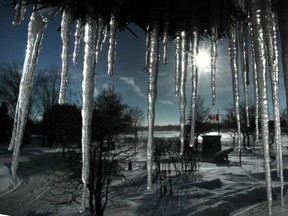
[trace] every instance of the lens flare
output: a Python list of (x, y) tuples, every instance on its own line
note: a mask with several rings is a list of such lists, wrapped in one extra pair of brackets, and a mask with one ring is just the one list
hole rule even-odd
[(200, 69), (203, 69), (209, 66), (210, 66), (210, 56), (208, 52), (200, 51), (199, 52), (196, 58), (197, 58), (197, 64)]

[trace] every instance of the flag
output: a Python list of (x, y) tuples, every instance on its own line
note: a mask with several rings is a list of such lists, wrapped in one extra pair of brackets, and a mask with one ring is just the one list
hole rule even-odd
[(208, 118), (212, 121), (218, 121), (219, 119), (219, 114), (210, 114), (212, 115), (208, 115)]

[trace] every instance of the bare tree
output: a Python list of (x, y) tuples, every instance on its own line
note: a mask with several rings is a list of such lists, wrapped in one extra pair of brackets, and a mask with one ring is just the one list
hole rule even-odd
[(131, 129), (131, 118), (127, 104), (122, 102), (121, 95), (116, 92), (114, 86), (109, 86), (101, 91), (95, 101), (95, 107), (93, 115), (92, 132), (92, 140), (95, 141), (91, 147), (90, 158), (90, 170), (89, 183), (88, 187), (90, 192), (90, 209), (91, 213), (102, 216), (106, 207), (112, 183), (115, 179), (121, 177), (121, 170), (123, 170), (123, 164), (127, 163), (131, 156), (129, 153), (131, 149), (124, 146), (118, 146), (117, 150), (112, 144), (114, 137)]
[(139, 127), (141, 127), (143, 125), (144, 121), (144, 112), (140, 107), (136, 106), (131, 108), (130, 109), (130, 113), (132, 120), (132, 125), (134, 136), (137, 143), (138, 137), (138, 133)]
[(37, 74), (35, 82), (35, 88), (34, 90), (37, 103), (37, 107), (38, 113), (42, 114), (47, 110), (57, 103), (58, 99), (59, 92), (60, 78), (60, 72), (57, 67), (53, 67), (46, 69), (42, 69), (38, 71), (37, 70)]
[[(116, 136), (127, 132), (131, 130), (131, 120), (129, 108), (121, 99), (121, 95), (116, 92), (113, 86), (104, 89), (97, 97), (95, 101), (95, 107), (93, 115), (92, 132), (92, 140), (89, 159), (90, 161), (90, 170), (88, 187), (89, 191), (89, 208), (91, 215), (95, 215), (102, 216), (106, 207), (109, 202), (108, 195), (114, 190), (118, 188), (115, 183), (115, 179), (120, 180), (126, 179), (123, 175), (123, 170), (127, 169), (129, 163), (134, 154), (133, 145), (121, 145), (123, 142), (114, 142)], [(69, 197), (67, 203), (74, 201), (78, 202), (79, 192), (81, 189), (81, 165), (81, 151), (75, 150), (67, 153), (72, 155), (68, 157), (72, 159), (67, 167), (63, 176), (59, 177), (62, 181), (58, 181), (59, 189), (55, 195), (58, 197), (62, 194)], [(68, 184), (63, 185), (63, 181), (67, 182)], [(74, 166), (75, 161), (78, 161)], [(114, 144), (117, 145), (115, 149)]]
[(196, 122), (201, 123), (203, 123), (205, 119), (206, 117), (207, 119), (207, 117), (210, 112), (210, 108), (205, 106), (204, 104), (205, 100), (206, 99), (199, 95), (198, 95), (196, 99), (195, 109), (196, 113)]
[(50, 108), (45, 111), (43, 121), (45, 121), (45, 125), (43, 125), (43, 134), (45, 134), (46, 139), (44, 140), (48, 142), (47, 146), (51, 147), (53, 146), (57, 147), (62, 146), (62, 152), (64, 159), (65, 157), (65, 152), (70, 150), (73, 146), (81, 147), (80, 142), (81, 144), (81, 112), (79, 108), (75, 105), (65, 104), (55, 104)]
[[(195, 115), (196, 113), (195, 120), (195, 136), (198, 137), (205, 129), (204, 125), (203, 124), (204, 121), (207, 117), (210, 112), (210, 108), (205, 106), (204, 104), (205, 100), (205, 98), (204, 98), (199, 95), (198, 95), (196, 99), (195, 110)], [(191, 123), (190, 125), (191, 119), (191, 110), (188, 116), (188, 124), (186, 128), (187, 134), (188, 137), (190, 135), (190, 131)]]
[(3, 143), (8, 141), (9, 139), (9, 132), (8, 132), (10, 128), (10, 122), (12, 123), (11, 119), (8, 114), (8, 110), (7, 105), (5, 102), (2, 102), (0, 108), (0, 143), (4, 142)]
[[(52, 68), (43, 69), (39, 70), (34, 80), (33, 89), (30, 107), (30, 114), (37, 116), (42, 115), (47, 109), (52, 107), (56, 103), (58, 99), (60, 80), (60, 73), (57, 67), (50, 67)], [(22, 73), (20, 68), (17, 63), (13, 62), (10, 64), (4, 64), (4, 63), (0, 65), (0, 98), (7, 103), (8, 108), (10, 116), (14, 116), (15, 111), (18, 98), (20, 82)]]
[(18, 98), (20, 81), (21, 81), (21, 70), (16, 62), (12, 62), (11, 64), (1, 64), (0, 67), (0, 96), (1, 100), (6, 102), (8, 109), (9, 115), (14, 116), (15, 111)]
[[(243, 140), (243, 146), (245, 149), (246, 145), (246, 137), (247, 139), (247, 144), (250, 148), (250, 142), (249, 135), (255, 131), (255, 107), (251, 101), (248, 103), (249, 121), (249, 127), (247, 124), (246, 112), (245, 103), (242, 101), (239, 106), (240, 116), (241, 131), (244, 139)], [(235, 113), (234, 106), (233, 104), (229, 104), (224, 108), (226, 113), (223, 120), (224, 124), (230, 129), (234, 130), (234, 138), (235, 136), (235, 131), (237, 128), (236, 117)]]

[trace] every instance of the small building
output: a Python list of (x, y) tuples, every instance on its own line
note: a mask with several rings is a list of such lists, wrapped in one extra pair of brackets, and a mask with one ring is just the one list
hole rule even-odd
[(215, 154), (220, 151), (221, 151), (221, 135), (203, 135), (202, 138), (203, 138), (202, 145), (202, 158), (203, 162), (213, 162)]

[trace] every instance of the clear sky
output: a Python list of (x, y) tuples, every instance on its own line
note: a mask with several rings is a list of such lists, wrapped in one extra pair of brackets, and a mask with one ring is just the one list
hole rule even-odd
[[(105, 46), (99, 58), (96, 72), (96, 93), (108, 84), (113, 84), (118, 92), (121, 94), (124, 102), (131, 106), (140, 106), (146, 113), (147, 107), (147, 75), (143, 70), (144, 66), (145, 46), (145, 35), (143, 31), (136, 26), (132, 25), (130, 27), (138, 36), (137, 38), (128, 31), (118, 33), (117, 38), (116, 59), (113, 77), (107, 77), (107, 45)], [(219, 108), (220, 116), (224, 114), (223, 108), (227, 105), (233, 103), (232, 90), (232, 81), (228, 53), (228, 44), (226, 39), (219, 41), (218, 48), (216, 83), (216, 103), (214, 107), (211, 106), (210, 73), (210, 66), (199, 71), (199, 78), (198, 95), (205, 97), (205, 106), (211, 107), (211, 114), (216, 114)], [(159, 64), (158, 93), (156, 107), (156, 120), (155, 124), (179, 124), (179, 98), (175, 96), (174, 85), (174, 74), (175, 66), (173, 41), (169, 44), (168, 65)], [(24, 22), (18, 27), (13, 27), (12, 22), (14, 14), (14, 9), (10, 7), (0, 7), (0, 30), (1, 34), (0, 47), (0, 63), (10, 63), (14, 61), (22, 65), (25, 55), (28, 21), (31, 13), (28, 8)], [(61, 43), (60, 32), (56, 32), (60, 24), (61, 14), (59, 13), (55, 19), (49, 23), (45, 32), (37, 68), (44, 68), (54, 66), (58, 66), (59, 70), (61, 69)], [(81, 92), (82, 68), (82, 55), (80, 55), (78, 61), (78, 65), (74, 68), (71, 61), (69, 72), (71, 77), (70, 86), (73, 91)], [(191, 68), (188, 72), (186, 87), (187, 89), (187, 113), (189, 112), (191, 89)], [(201, 41), (200, 51), (204, 49), (209, 50), (210, 41)], [(281, 98), (284, 98), (283, 79), (280, 79), (281, 93)], [(71, 38), (71, 50), (73, 50), (74, 38), (74, 31), (72, 31)], [(253, 86), (250, 84), (250, 98), (253, 98)], [(281, 99), (281, 106), (284, 106), (285, 101)], [(242, 92), (242, 87), (240, 87), (241, 97), (243, 101)], [(80, 52), (83, 53), (83, 42)], [(162, 57), (162, 50), (160, 47), (160, 54)], [(75, 22), (72, 27), (75, 28)], [(240, 83), (242, 78), (240, 74)]]

